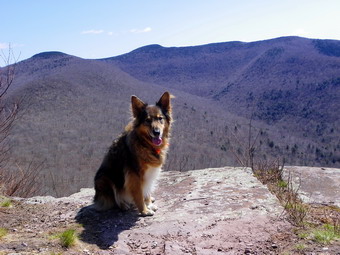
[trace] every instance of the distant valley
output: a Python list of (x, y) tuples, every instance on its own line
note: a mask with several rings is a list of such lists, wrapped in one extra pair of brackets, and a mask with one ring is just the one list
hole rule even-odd
[(249, 142), (249, 123), (251, 123), (251, 140), (256, 143), (256, 158), (263, 160), (278, 158), (283, 159), (287, 165), (299, 165), (340, 167), (340, 120), (339, 116), (340, 102), (340, 41), (317, 40), (295, 37), (285, 37), (250, 43), (230, 42), (189, 47), (167, 48), (157, 45), (146, 46), (121, 56), (95, 60), (82, 59), (59, 52), (47, 52), (38, 54), (29, 59), (17, 63), (15, 79), (7, 96), (8, 103), (20, 101), (21, 112), (14, 125), (9, 138), (13, 163), (8, 165), (12, 172), (19, 167), (26, 168), (32, 161), (44, 163), (41, 172), (42, 189), (39, 193), (63, 196), (76, 192), (79, 188), (92, 186), (92, 180), (106, 150), (123, 129), (129, 120), (130, 96), (135, 95), (150, 103), (154, 103), (164, 90), (168, 90), (174, 95), (173, 106), (175, 120), (168, 160), (165, 169), (181, 171), (211, 167), (239, 165), (236, 156), (244, 154)]

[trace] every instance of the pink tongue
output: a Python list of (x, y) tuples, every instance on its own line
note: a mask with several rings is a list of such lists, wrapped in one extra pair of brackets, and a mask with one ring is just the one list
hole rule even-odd
[(162, 139), (160, 138), (152, 138), (152, 141), (154, 145), (159, 146), (162, 144)]

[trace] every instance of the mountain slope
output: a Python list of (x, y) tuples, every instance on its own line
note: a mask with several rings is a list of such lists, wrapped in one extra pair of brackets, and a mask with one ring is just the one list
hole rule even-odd
[[(31, 161), (43, 164), (40, 175), (41, 188), (40, 193), (61, 196), (76, 192), (82, 187), (92, 187), (93, 177), (111, 141), (119, 135), (129, 120), (130, 97), (134, 94), (149, 103), (156, 102), (164, 91), (168, 90), (177, 97), (173, 100), (174, 122), (169, 155), (165, 170), (185, 170), (238, 164), (237, 159), (248, 153), (249, 132), (252, 140), (256, 139), (256, 157), (262, 159), (285, 158), (285, 162), (290, 165), (331, 166), (340, 166), (339, 117), (339, 58), (337, 54), (337, 42), (317, 41), (300, 38), (281, 38), (273, 40), (250, 43), (234, 42), (182, 48), (165, 48), (155, 45), (144, 47), (125, 55), (103, 60), (86, 60), (58, 52), (41, 53), (17, 64), (15, 80), (8, 94), (8, 101), (20, 101), (22, 112), (15, 124), (10, 136), (12, 163), (8, 165), (10, 172), (28, 168)], [(248, 132), (251, 118), (252, 130)]]
[(102, 61), (113, 63), (139, 80), (155, 83), (168, 88), (173, 88), (214, 100), (221, 106), (231, 112), (247, 118), (252, 115), (255, 119), (265, 122), (281, 132), (301, 138), (306, 138), (311, 141), (309, 153), (315, 151), (315, 160), (327, 164), (340, 164), (339, 148), (340, 120), (339, 116), (340, 102), (340, 41), (326, 40), (317, 40), (295, 37), (284, 37), (275, 39), (250, 43), (230, 42), (191, 47), (175, 48), (166, 48), (155, 45), (147, 46), (121, 56), (106, 59)]
[[(70, 194), (77, 191), (82, 187), (91, 187), (93, 183), (93, 177), (107, 149), (111, 143), (123, 130), (130, 118), (130, 98), (134, 93), (143, 100), (151, 104), (157, 101), (165, 89), (154, 85), (138, 81), (115, 67), (98, 61), (82, 59), (60, 53), (43, 53), (17, 64), (16, 77), (8, 96), (10, 100), (20, 100), (20, 107), (23, 111), (16, 121), (9, 138), (11, 145), (11, 155), (14, 162), (8, 166), (15, 172), (18, 168), (26, 169), (32, 161), (43, 164), (40, 176), (42, 189), (39, 193), (60, 196)], [(174, 116), (175, 121), (168, 160), (165, 169), (181, 170), (235, 164), (232, 154), (220, 148), (220, 140), (228, 138), (222, 137), (226, 123), (247, 122), (242, 119), (211, 105), (209, 100), (174, 90), (169, 90), (177, 97), (173, 100)], [(221, 120), (212, 127), (207, 126), (208, 122), (218, 118)], [(210, 133), (216, 129), (215, 134)]]

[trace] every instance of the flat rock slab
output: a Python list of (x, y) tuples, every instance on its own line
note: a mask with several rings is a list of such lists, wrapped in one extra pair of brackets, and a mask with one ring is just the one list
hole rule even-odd
[[(0, 241), (0, 253), (43, 254), (61, 253), (66, 254), (150, 254), (171, 255), (192, 254), (196, 255), (213, 254), (278, 254), (288, 245), (287, 236), (291, 226), (280, 217), (283, 213), (283, 209), (276, 198), (254, 177), (249, 169), (225, 167), (221, 168), (199, 170), (184, 172), (163, 172), (159, 180), (154, 196), (159, 210), (151, 217), (139, 217), (136, 210), (122, 211), (115, 209), (104, 212), (98, 212), (93, 209), (92, 201), (94, 194), (94, 189), (83, 189), (79, 192), (65, 198), (43, 197), (37, 197), (26, 199), (19, 199), (14, 204), (13, 208), (3, 209), (0, 213), (0, 226), (9, 229), (9, 234)], [(57, 240), (50, 237), (69, 228), (76, 228), (80, 236), (80, 240), (76, 246), (68, 250), (62, 249)]]
[(330, 205), (334, 205), (340, 208), (340, 169), (334, 168), (313, 167), (291, 166), (289, 167), (285, 167), (285, 175), (288, 176), (289, 171), (291, 174), (291, 176), (296, 188), (299, 188), (299, 195), (302, 200), (307, 203), (317, 203)]
[[(158, 187), (155, 193), (156, 205), (160, 208), (153, 217), (140, 218), (136, 216), (136, 211), (128, 212), (110, 211), (103, 213), (99, 213), (93, 210), (91, 206), (85, 207), (79, 212), (76, 218), (79, 223), (83, 224), (84, 230), (81, 235), (83, 241), (96, 245), (105, 251), (115, 254), (240, 254), (256, 252), (262, 252), (266, 254), (275, 253), (276, 246), (271, 242), (273, 235), (278, 235), (291, 226), (278, 217), (284, 212), (276, 198), (246, 169), (227, 167), (223, 168), (198, 170), (186, 172), (164, 172), (158, 183)], [(89, 192), (83, 189), (83, 193)]]

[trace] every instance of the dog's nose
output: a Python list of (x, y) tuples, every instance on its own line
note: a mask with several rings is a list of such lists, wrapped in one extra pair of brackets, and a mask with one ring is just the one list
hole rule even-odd
[(160, 135), (160, 129), (159, 128), (155, 128), (154, 130), (153, 128), (153, 134), (155, 137), (159, 137)]

